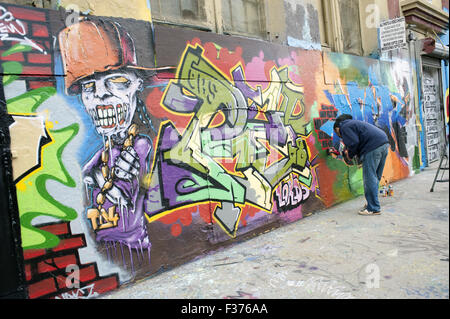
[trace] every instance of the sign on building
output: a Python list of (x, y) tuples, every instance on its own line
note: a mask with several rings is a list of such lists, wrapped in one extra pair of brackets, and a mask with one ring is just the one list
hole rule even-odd
[(405, 18), (401, 17), (381, 22), (379, 29), (379, 44), (381, 52), (384, 52), (405, 47), (406, 45), (406, 37)]

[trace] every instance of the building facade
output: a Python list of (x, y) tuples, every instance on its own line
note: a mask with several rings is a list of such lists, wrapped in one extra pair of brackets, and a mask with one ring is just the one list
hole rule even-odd
[[(363, 193), (361, 168), (328, 156), (326, 150), (340, 142), (331, 130), (336, 116), (346, 114), (381, 127), (389, 137), (390, 149), (382, 183), (390, 183), (411, 176), (438, 159), (445, 148), (448, 113), (448, 1), (258, 0), (148, 0), (113, 1), (87, 0), (35, 1), (1, 1), (0, 5), (1, 107), (2, 194), (6, 194), (1, 233), (5, 242), (1, 257), (9, 260), (0, 295), (31, 298), (89, 298), (188, 261), (235, 242), (299, 220)], [(401, 48), (381, 52), (378, 43), (380, 22), (405, 17), (407, 43)]]

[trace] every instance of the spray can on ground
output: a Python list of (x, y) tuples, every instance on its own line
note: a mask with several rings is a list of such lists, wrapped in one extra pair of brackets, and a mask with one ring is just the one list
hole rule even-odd
[(383, 186), (381, 190), (380, 191), (380, 192), (384, 198), (385, 197), (388, 195), (388, 190), (386, 186)]
[(392, 186), (393, 185), (389, 185), (388, 192), (388, 196), (393, 196), (394, 194), (394, 190)]

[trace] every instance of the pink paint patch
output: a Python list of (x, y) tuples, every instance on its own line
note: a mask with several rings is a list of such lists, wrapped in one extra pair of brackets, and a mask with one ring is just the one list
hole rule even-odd
[(291, 223), (303, 218), (302, 210), (302, 206), (300, 206), (296, 208), (295, 209), (284, 212), (281, 212), (279, 215), (282, 220), (288, 223)]
[(251, 61), (246, 65), (245, 70), (245, 74), (248, 82), (250, 82), (251, 86), (256, 87), (256, 85), (261, 85), (262, 90), (264, 90), (271, 84), (267, 81), (270, 79), (270, 74), (266, 74), (266, 63), (269, 63), (264, 61), (264, 53), (261, 51), (258, 57), (253, 57)]
[(279, 58), (277, 61), (279, 65), (284, 66), (288, 66), (289, 70), (289, 77), (292, 81), (293, 82), (300, 85), (302, 84), (302, 79), (300, 75), (300, 62), (296, 52), (291, 52), (291, 57), (289, 58)]

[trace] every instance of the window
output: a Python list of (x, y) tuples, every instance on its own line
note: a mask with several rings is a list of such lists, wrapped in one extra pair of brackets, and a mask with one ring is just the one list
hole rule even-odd
[(235, 33), (249, 35), (263, 36), (266, 28), (265, 27), (264, 2), (261, 0), (222, 0), (222, 20), (224, 33)]
[(359, 0), (322, 0), (321, 5), (323, 12), (323, 20), (322, 24), (324, 31), (325, 38), (323, 42), (330, 46), (333, 51), (357, 55), (363, 55), (360, 20), (360, 15)]
[(206, 17), (204, 9), (205, 5), (205, 0), (151, 0), (151, 6), (152, 16), (154, 16), (156, 20), (161, 20), (175, 22), (191, 22), (196, 20), (205, 21)]
[(360, 26), (359, 5), (359, 0), (339, 0), (339, 9), (341, 20), (342, 35), (343, 47), (343, 52), (345, 53), (357, 55), (362, 55), (361, 30)]
[(264, 8), (266, 0), (150, 0), (153, 20), (157, 23), (171, 23), (214, 31), (218, 33), (242, 35), (253, 37), (265, 38), (266, 26), (265, 12)]

